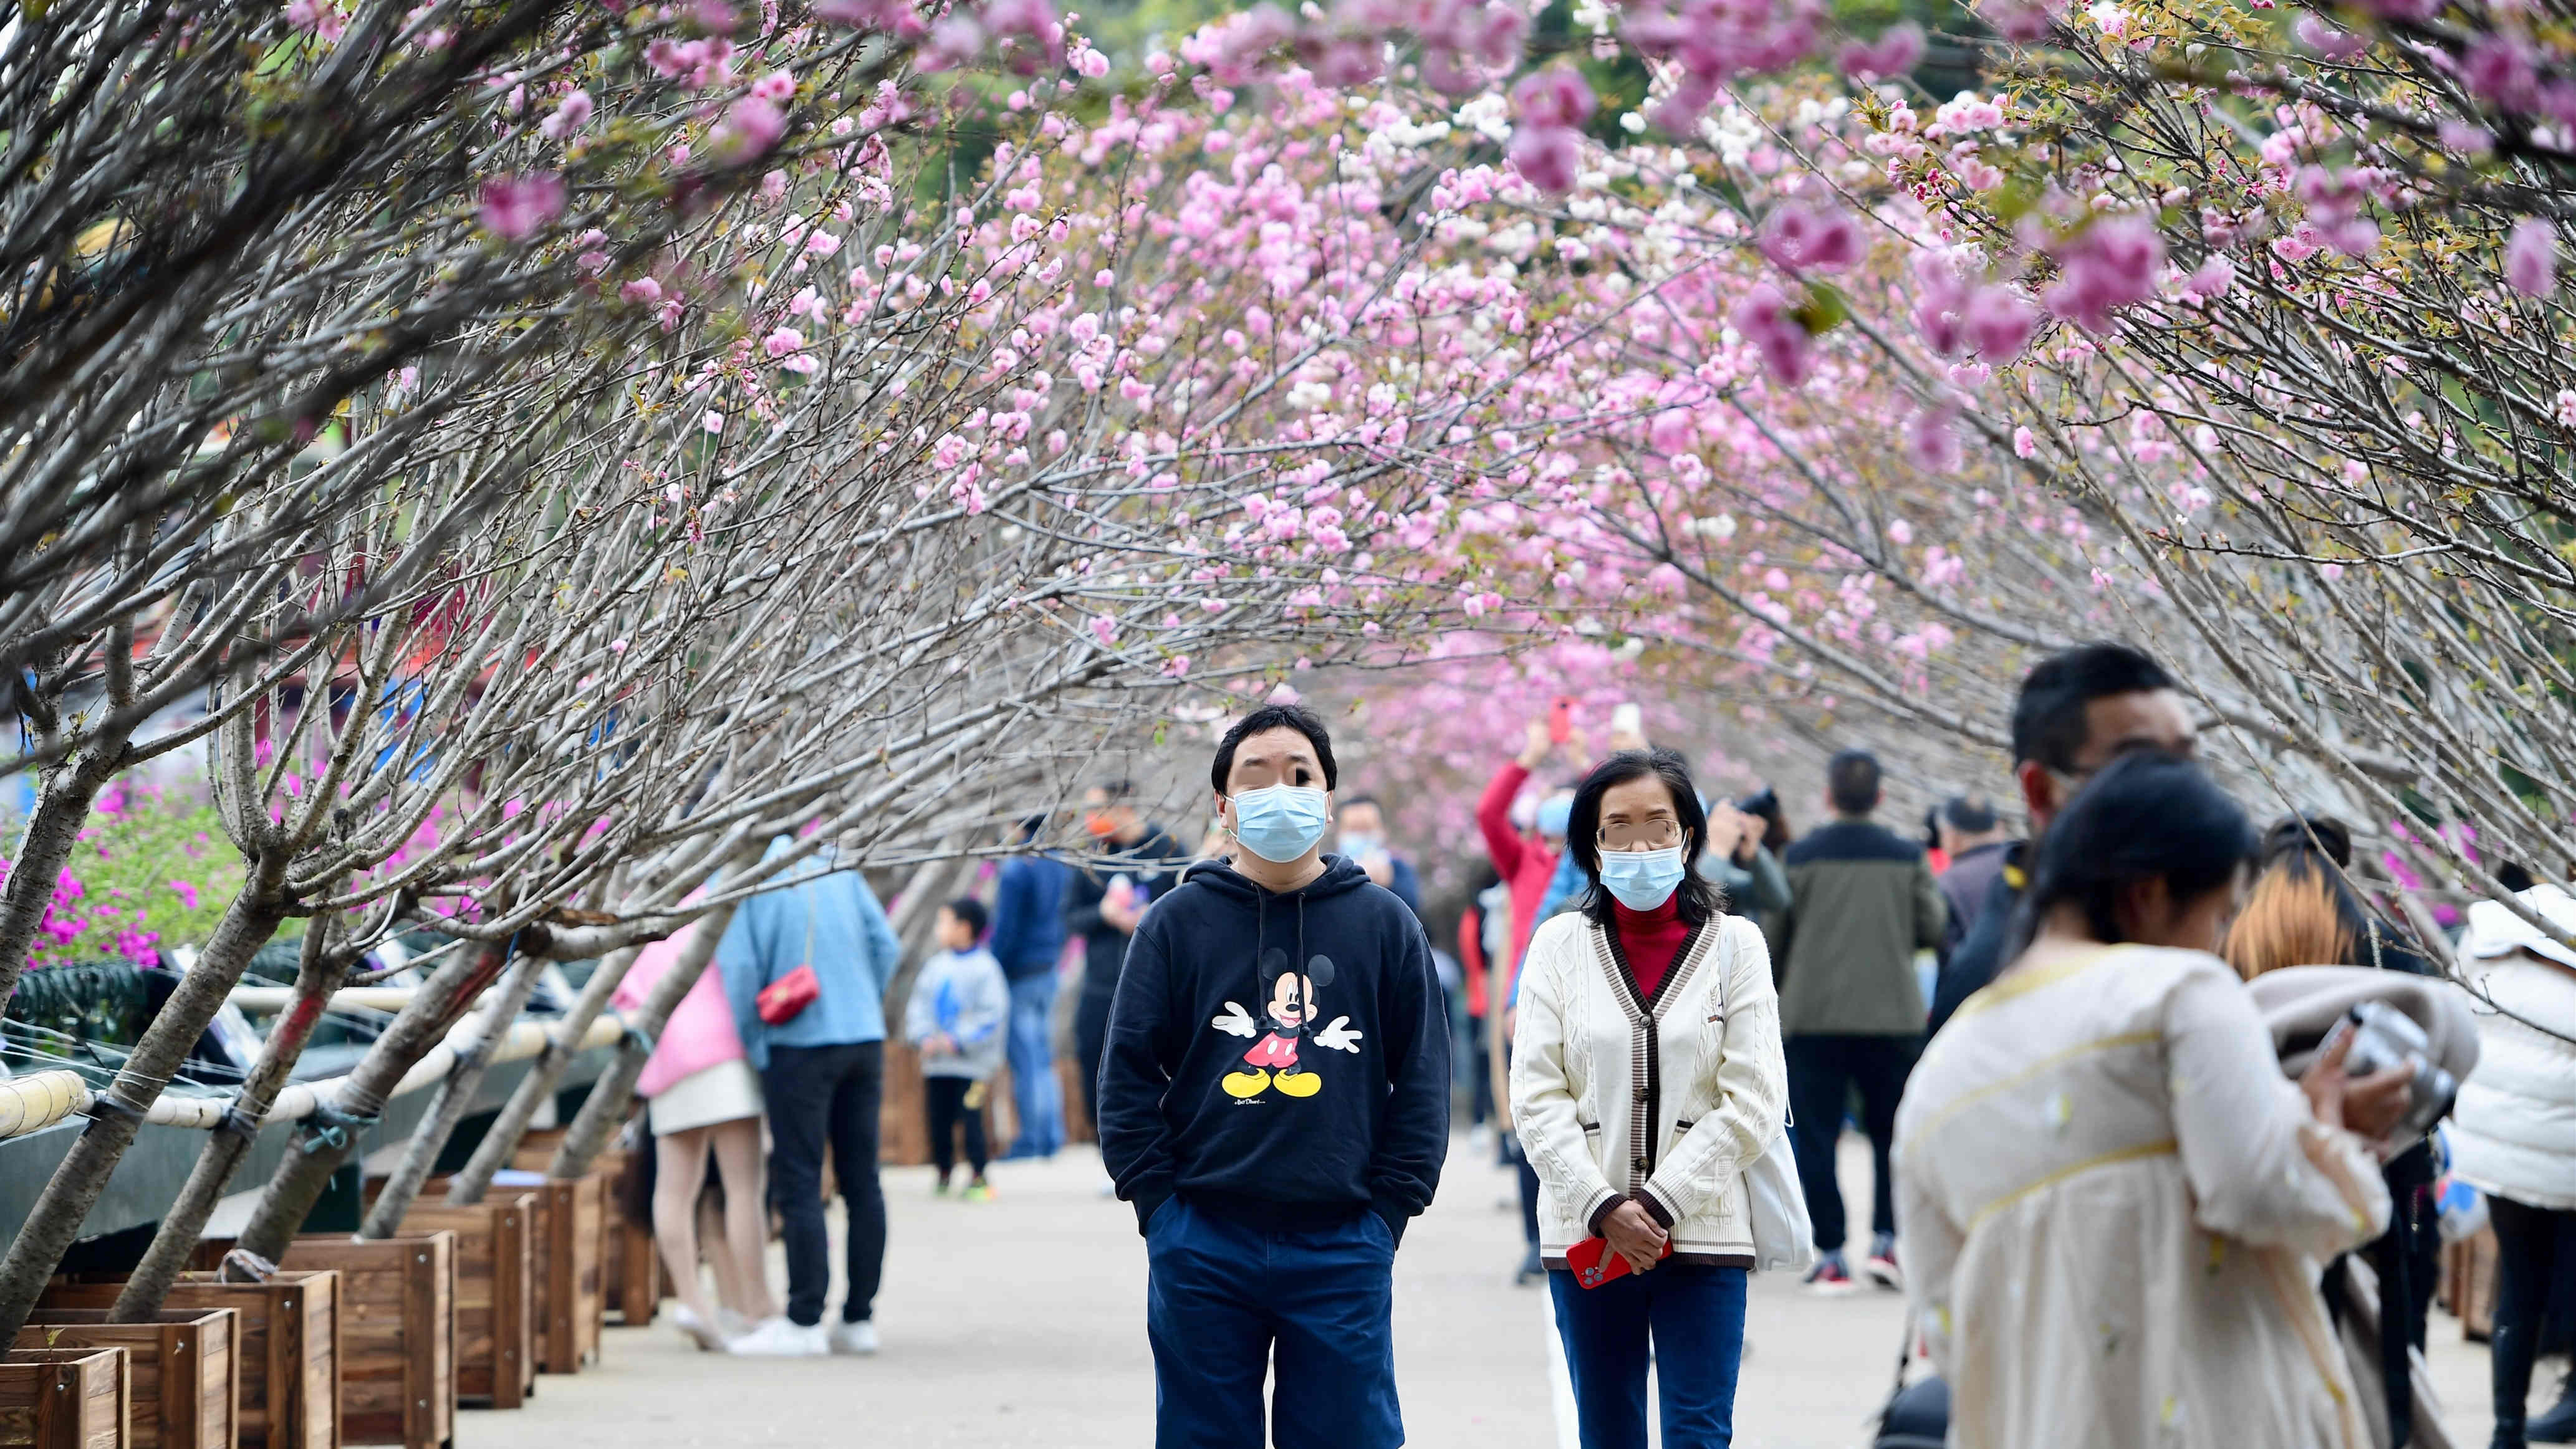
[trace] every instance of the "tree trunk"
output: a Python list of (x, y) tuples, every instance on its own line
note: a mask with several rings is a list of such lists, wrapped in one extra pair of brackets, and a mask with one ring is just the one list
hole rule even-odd
[(258, 1060), (246, 1075), (231, 1120), (211, 1133), (177, 1199), (162, 1220), (148, 1249), (110, 1313), (110, 1322), (149, 1322), (190, 1260), (205, 1225), (291, 1074), (314, 1028), (355, 959), (354, 954), (329, 950), (327, 921), (316, 916), (305, 939), (291, 1004), (271, 1025)]
[(51, 1178), (0, 1264), (0, 1342), (13, 1341), (141, 1124), (141, 1119), (219, 1011), (253, 955), (285, 919), (274, 881), (254, 866), (253, 877), (226, 912), (194, 968), (185, 974), (92, 1111), (87, 1125)]
[(364, 1126), (379, 1116), (404, 1075), (428, 1053), (507, 965), (514, 951), (509, 943), (491, 943), (442, 965), (336, 1090), (327, 1116), (318, 1113), (298, 1132), (295, 1147), (278, 1166), (240, 1239), (239, 1246), (274, 1262), (283, 1256), (333, 1174), (355, 1148)]
[(633, 1030), (608, 1071), (593, 1088), (566, 1135), (548, 1169), (549, 1178), (575, 1179), (585, 1174), (629, 1113), (634, 1086), (650, 1053), (635, 1041), (636, 1034), (649, 1041), (660, 1037), (677, 1005), (703, 974), (736, 909), (730, 903), (710, 911), (696, 922), (695, 934), (669, 972), (655, 983), (637, 1017), (629, 1023)]
[(0, 1003), (6, 1002), (22, 974), (38, 927), (50, 903), (54, 887), (100, 791), (112, 779), (125, 742), (121, 734), (113, 740), (99, 740), (48, 776), (12, 855), (5, 883), (0, 883)]
[(364, 1221), (358, 1236), (372, 1240), (395, 1235), (453, 1134), (468, 1113), (491, 1064), (491, 1053), (510, 1029), (527, 1002), (546, 963), (538, 957), (525, 956), (504, 987), (487, 1003), (474, 1044), (461, 1055), (439, 1086), (428, 1114), (410, 1138), (403, 1158)]
[(508, 1164), (540, 1106), (553, 1094), (580, 1044), (641, 952), (641, 947), (621, 950), (602, 960), (568, 1015), (561, 1021), (464, 1168), (452, 1179), (446, 1201), (459, 1206), (481, 1203), (494, 1174)]

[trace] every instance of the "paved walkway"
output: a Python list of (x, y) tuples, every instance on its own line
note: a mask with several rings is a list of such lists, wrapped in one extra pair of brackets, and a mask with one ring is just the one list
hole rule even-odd
[[(525, 1410), (463, 1414), (457, 1449), (751, 1449), (838, 1449), (877, 1444), (913, 1449), (1139, 1449), (1152, 1443), (1152, 1366), (1142, 1327), (1145, 1257), (1127, 1206), (1100, 1196), (1097, 1157), (1078, 1149), (1051, 1163), (997, 1165), (998, 1200), (978, 1206), (931, 1198), (927, 1169), (888, 1170), (892, 1241), (878, 1313), (885, 1351), (873, 1360), (748, 1361), (692, 1352), (668, 1326), (608, 1332), (601, 1365), (576, 1377), (546, 1377)], [(1409, 1232), (1397, 1266), (1396, 1328), (1406, 1424), (1415, 1449), (1557, 1449), (1544, 1290), (1510, 1285), (1520, 1239), (1511, 1177), (1460, 1139), (1433, 1210)], [(1736, 1442), (1746, 1449), (1852, 1449), (1865, 1445), (1892, 1372), (1903, 1314), (1897, 1296), (1873, 1291), (1825, 1300), (1774, 1276), (1756, 1278)], [(2484, 1388), (2484, 1351), (2459, 1345), (2456, 1321), (2435, 1316), (2436, 1370), (2463, 1443), (2485, 1443)], [(1847, 1142), (1845, 1181), (1857, 1224), (1867, 1224), (1867, 1153)]]

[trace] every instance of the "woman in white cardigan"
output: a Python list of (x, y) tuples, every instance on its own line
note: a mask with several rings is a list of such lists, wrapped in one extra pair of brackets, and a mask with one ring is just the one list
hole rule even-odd
[[(1526, 952), (1511, 1075), (1514, 1124), (1542, 1184), (1541, 1241), (1586, 1449), (1646, 1449), (1649, 1344), (1659, 1381), (1665, 1449), (1720, 1449), (1729, 1444), (1754, 1241), (1743, 1171), (1777, 1136), (1786, 1108), (1786, 1082), (1774, 987), (1763, 937), (1749, 921), (1724, 915), (1722, 895), (1695, 869), (1706, 846), (1706, 818), (1684, 760), (1672, 751), (1622, 752), (1599, 765), (1577, 790), (1567, 840), (1590, 886), (1582, 907), (1544, 922)], [(1568, 1268), (1568, 1250), (1595, 1236), (1632, 1269), (1628, 1274), (1586, 1289)]]

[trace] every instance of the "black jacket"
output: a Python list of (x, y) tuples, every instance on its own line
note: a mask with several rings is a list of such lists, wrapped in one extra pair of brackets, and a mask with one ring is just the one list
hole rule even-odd
[(2030, 855), (2029, 842), (2014, 842), (2006, 847), (2000, 864), (1987, 889), (1986, 898), (1966, 936), (1941, 959), (1926, 1032), (1936, 1034), (1967, 998), (1993, 981), (2003, 965), (2017, 915)]
[(1114, 992), (1130, 937), (1103, 919), (1100, 908), (1110, 880), (1124, 873), (1151, 897), (1169, 888), (1170, 880), (1162, 865), (1183, 855), (1182, 846), (1158, 825), (1148, 825), (1145, 835), (1132, 847), (1103, 843), (1113, 854), (1072, 859), (1073, 875), (1063, 888), (1061, 907), (1066, 934), (1085, 940), (1083, 994), (1107, 998)]
[(1176, 1192), (1202, 1210), (1269, 1231), (1338, 1225), (1374, 1208), (1399, 1238), (1408, 1220), (1429, 1206), (1448, 1147), (1449, 1063), (1446, 1009), (1422, 927), (1395, 895), (1370, 883), (1356, 862), (1327, 855), (1325, 874), (1296, 892), (1274, 896), (1220, 861), (1193, 865), (1181, 886), (1154, 903), (1133, 940), (1112, 1011), (1099, 1085), (1098, 1128), (1104, 1161), (1143, 1225)]

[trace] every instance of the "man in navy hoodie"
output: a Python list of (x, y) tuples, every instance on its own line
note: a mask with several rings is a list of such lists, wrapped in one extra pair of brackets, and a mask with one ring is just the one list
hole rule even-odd
[[(1158, 1449), (1392, 1449), (1403, 1442), (1390, 1330), (1392, 1257), (1406, 1223), (1430, 1203), (1448, 1144), (1448, 1025), (1427, 941), (1412, 912), (1348, 858), (1320, 854), (1337, 774), (1326, 728), (1301, 708), (1271, 705), (1250, 714), (1224, 736), (1210, 770), (1218, 811), (1237, 849), (1227, 861), (1199, 864), (1152, 906), (1132, 940), (1114, 1004), (1099, 1085), (1100, 1144), (1121, 1196), (1134, 1204), (1149, 1251), (1148, 1331), (1157, 1366)], [(1265, 1436), (1262, 1382), (1275, 1369), (1271, 1435)]]

